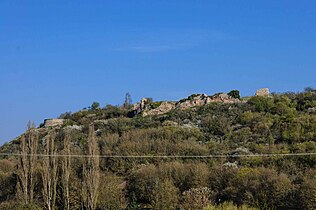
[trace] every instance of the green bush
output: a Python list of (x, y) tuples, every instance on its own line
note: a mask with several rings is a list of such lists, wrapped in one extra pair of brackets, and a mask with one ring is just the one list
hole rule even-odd
[(233, 98), (240, 99), (240, 92), (237, 90), (234, 90), (230, 91), (227, 95), (231, 96)]

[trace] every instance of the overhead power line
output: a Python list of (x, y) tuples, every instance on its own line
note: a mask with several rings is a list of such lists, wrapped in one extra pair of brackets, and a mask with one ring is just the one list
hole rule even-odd
[(248, 158), (257, 157), (265, 157), (296, 156), (312, 156), (316, 155), (316, 153), (282, 153), (260, 154), (237, 154), (229, 155), (231, 154), (223, 155), (170, 155), (92, 155), (70, 154), (32, 154), (10, 153), (0, 153), (0, 156), (25, 156), (46, 157), (62, 157), (83, 158), (189, 158), (187, 159), (194, 158), (202, 158), (200, 159), (206, 158), (204, 159), (211, 158), (225, 158), (244, 157)]

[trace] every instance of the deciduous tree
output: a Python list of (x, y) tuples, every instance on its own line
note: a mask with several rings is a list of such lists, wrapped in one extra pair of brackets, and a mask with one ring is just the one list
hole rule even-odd
[(99, 151), (98, 145), (95, 137), (95, 133), (94, 124), (90, 123), (89, 127), (88, 142), (88, 149), (87, 154), (88, 156), (85, 163), (84, 162), (83, 171), (83, 195), (84, 205), (87, 209), (92, 210), (96, 209), (96, 205), (98, 197), (99, 181), (100, 178), (99, 159), (98, 155), (100, 154)]
[(20, 142), (20, 148), (21, 156), (19, 157), (17, 174), (18, 178), (18, 183), (17, 187), (18, 197), (23, 200), (24, 204), (28, 204), (33, 202), (34, 194), (34, 181), (37, 157), (34, 155), (37, 153), (38, 141), (38, 133), (34, 128), (34, 124), (28, 123), (28, 130), (26, 134), (21, 137)]
[(62, 172), (61, 176), (62, 188), (63, 195), (64, 209), (65, 209), (69, 210), (70, 208), (70, 184), (71, 164), (71, 160), (70, 153), (71, 155), (70, 140), (70, 132), (68, 129), (65, 133), (64, 137), (63, 148), (63, 155), (64, 155), (61, 162), (61, 168)]
[(44, 150), (44, 154), (46, 155), (41, 163), (42, 163), (41, 168), (41, 175), (43, 187), (42, 192), (45, 205), (48, 210), (54, 210), (56, 201), (57, 193), (56, 189), (58, 180), (58, 174), (57, 176), (58, 168), (58, 161), (56, 156), (57, 154), (57, 147), (55, 147), (55, 138), (56, 134), (54, 132), (50, 132), (45, 140)]

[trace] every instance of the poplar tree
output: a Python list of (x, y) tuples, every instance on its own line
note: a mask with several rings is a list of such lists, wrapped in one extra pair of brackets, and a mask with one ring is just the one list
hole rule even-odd
[(20, 152), (21, 154), (18, 161), (18, 167), (17, 174), (18, 180), (17, 187), (17, 191), (19, 199), (23, 200), (24, 204), (29, 204), (33, 202), (34, 194), (34, 189), (35, 181), (34, 181), (37, 157), (34, 155), (37, 153), (38, 141), (38, 134), (34, 127), (34, 123), (28, 122), (28, 129), (26, 133), (21, 137), (20, 142)]
[(70, 131), (66, 131), (64, 136), (63, 147), (63, 155), (64, 155), (61, 162), (61, 168), (62, 172), (61, 175), (62, 189), (63, 195), (64, 209), (70, 210), (70, 188), (69, 190), (70, 184), (71, 164), (71, 160), (70, 153), (71, 155), (70, 140)]
[(82, 195), (84, 199), (84, 205), (87, 209), (92, 210), (96, 209), (96, 205), (98, 197), (98, 192), (100, 176), (99, 161), (99, 151), (97, 142), (95, 136), (95, 131), (93, 123), (89, 124), (88, 145), (87, 157), (85, 162), (83, 166), (83, 190)]
[(132, 101), (130, 93), (126, 93), (125, 98), (125, 100), (123, 106), (125, 108), (130, 108), (130, 107), (132, 103)]
[(58, 179), (58, 161), (56, 156), (57, 154), (57, 147), (55, 147), (55, 138), (56, 134), (54, 132), (50, 132), (52, 133), (49, 133), (46, 139), (45, 144), (44, 154), (46, 155), (41, 163), (42, 163), (41, 171), (41, 175), (43, 187), (42, 192), (45, 205), (48, 210), (52, 210), (55, 209), (57, 190), (56, 190)]

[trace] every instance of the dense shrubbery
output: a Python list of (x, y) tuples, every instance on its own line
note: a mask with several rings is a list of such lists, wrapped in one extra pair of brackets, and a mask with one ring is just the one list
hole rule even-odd
[[(275, 94), (270, 97), (252, 97), (246, 102), (232, 104), (212, 103), (206, 106), (183, 110), (176, 109), (164, 115), (143, 117), (139, 116), (130, 117), (128, 109), (115, 106), (99, 107), (74, 113), (66, 113), (60, 117), (70, 119), (71, 125), (82, 125), (81, 129), (74, 129), (71, 134), (72, 153), (83, 154), (83, 149), (87, 147), (88, 122), (94, 121), (100, 155), (113, 156), (119, 155), (130, 156), (146, 155), (146, 158), (126, 158), (108, 157), (100, 159), (101, 177), (101, 185), (97, 205), (97, 209), (137, 209), (146, 207), (156, 209), (235, 209), (237, 205), (242, 209), (315, 209), (316, 191), (316, 156), (233, 157), (234, 154), (298, 153), (316, 152), (316, 115), (314, 109), (316, 105), (316, 91), (307, 91), (300, 93)], [(11, 208), (16, 198), (16, 160), (12, 158), (0, 162), (0, 209)], [(81, 194), (82, 170), (84, 162), (82, 158), (72, 158), (72, 165), (71, 182), (72, 182), (70, 203), (73, 208), (81, 208)], [(36, 193), (34, 205), (25, 206), (25, 209), (35, 209), (42, 205), (40, 177), (36, 175)], [(194, 158), (168, 157), (157, 158), (156, 155), (194, 156), (223, 155), (227, 157), (216, 159), (198, 157)], [(59, 130), (55, 140), (58, 152), (62, 152), (62, 143), (65, 127)], [(2, 147), (0, 151), (17, 152), (19, 141), (15, 141)], [(49, 130), (42, 128), (38, 130), (40, 137), (39, 153), (43, 151), (42, 141)], [(57, 200), (57, 205), (62, 205), (62, 201)], [(231, 93), (237, 96), (237, 92)]]

